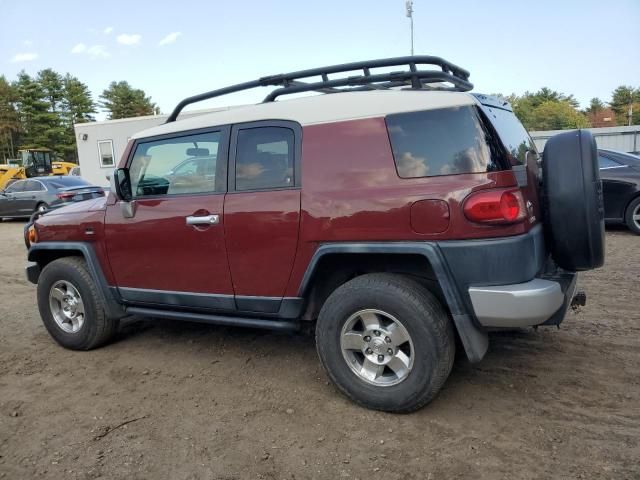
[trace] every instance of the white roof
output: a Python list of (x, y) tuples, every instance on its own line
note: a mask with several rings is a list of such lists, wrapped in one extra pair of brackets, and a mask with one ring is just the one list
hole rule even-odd
[(411, 90), (376, 90), (372, 91), (351, 92), (317, 95), (260, 104), (226, 108), (215, 112), (194, 116), (138, 132), (132, 138), (140, 138), (215, 126), (262, 120), (290, 120), (298, 122), (303, 126), (317, 124), (383, 116), (394, 113), (433, 109), (476, 104), (475, 98), (468, 93), (458, 92)]

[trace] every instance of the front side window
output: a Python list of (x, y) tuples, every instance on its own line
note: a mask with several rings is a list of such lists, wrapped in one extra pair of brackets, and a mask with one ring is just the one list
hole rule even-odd
[(235, 190), (257, 190), (290, 187), (294, 186), (294, 131), (284, 127), (256, 127), (239, 130), (237, 137), (235, 172)]
[(476, 109), (470, 105), (450, 108), (395, 114), (386, 116), (386, 122), (398, 174), (401, 178), (410, 178), (493, 171), (498, 169), (492, 158), (490, 146), (487, 141), (487, 136)]
[(6, 194), (7, 193), (15, 193), (24, 191), (24, 186), (25, 188), (26, 181), (18, 181), (16, 182), (15, 182), (5, 189)]
[(101, 141), (98, 141), (98, 147), (100, 163), (101, 167), (113, 167), (115, 163), (114, 160), (113, 144), (111, 140), (105, 140)]
[(218, 155), (221, 136), (221, 132), (204, 133), (164, 139), (155, 141), (138, 143), (129, 167), (132, 189), (135, 197), (155, 195), (191, 194), (220, 192), (224, 191), (226, 187), (223, 162), (218, 162)]

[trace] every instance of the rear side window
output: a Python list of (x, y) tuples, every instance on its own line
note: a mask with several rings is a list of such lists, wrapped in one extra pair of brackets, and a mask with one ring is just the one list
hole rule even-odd
[(238, 130), (235, 169), (235, 176), (236, 190), (257, 190), (290, 187), (294, 186), (294, 133), (292, 129), (281, 127), (257, 127)]
[(600, 170), (601, 169), (609, 168), (620, 167), (621, 165), (615, 161), (607, 157), (600, 155), (598, 155), (598, 161)]
[(471, 106), (458, 107), (406, 113), (394, 114), (385, 117), (398, 175), (403, 178), (410, 178), (493, 171), (498, 169), (492, 158), (490, 146), (487, 141), (487, 135), (476, 108)]
[(32, 180), (28, 180), (25, 182), (24, 191), (32, 192), (35, 191), (39, 191), (43, 190), (43, 186), (42, 185), (39, 181)]
[(511, 165), (525, 165), (527, 152), (537, 152), (535, 145), (523, 125), (512, 112), (498, 108), (483, 105), (482, 109), (491, 122), (507, 151)]

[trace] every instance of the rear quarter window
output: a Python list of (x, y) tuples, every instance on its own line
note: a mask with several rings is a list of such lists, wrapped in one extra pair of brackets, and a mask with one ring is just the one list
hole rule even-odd
[(386, 122), (398, 175), (403, 178), (411, 178), (493, 171), (499, 169), (493, 159), (485, 130), (475, 106), (461, 106), (451, 108), (395, 114), (386, 116)]

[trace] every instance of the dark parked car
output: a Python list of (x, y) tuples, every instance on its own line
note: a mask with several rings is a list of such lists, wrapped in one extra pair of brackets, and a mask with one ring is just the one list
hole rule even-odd
[(0, 193), (0, 218), (15, 218), (28, 217), (36, 211), (44, 211), (64, 205), (68, 203), (96, 198), (105, 195), (104, 188), (93, 185), (78, 176), (49, 176), (47, 177), (37, 177), (15, 181)]
[(598, 155), (599, 167), (602, 180), (605, 212), (606, 222), (626, 224), (633, 233), (640, 234), (640, 156), (610, 150), (598, 149)]

